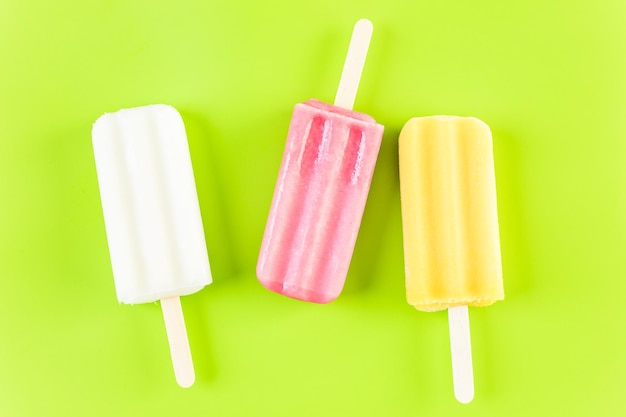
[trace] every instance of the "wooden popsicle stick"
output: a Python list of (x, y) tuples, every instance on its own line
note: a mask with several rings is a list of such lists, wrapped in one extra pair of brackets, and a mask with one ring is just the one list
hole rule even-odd
[(448, 309), (448, 315), (452, 361), (452, 366), (455, 396), (458, 401), (464, 404), (469, 403), (474, 398), (474, 385), (469, 321), (468, 306), (456, 306)]
[(373, 30), (372, 22), (366, 19), (360, 19), (355, 25), (345, 61), (334, 104), (347, 109), (352, 109), (353, 107), (361, 76), (370, 42)]
[(186, 388), (191, 386), (195, 380), (195, 374), (189, 345), (180, 298), (177, 296), (160, 299), (164, 319), (176, 381), (181, 387)]

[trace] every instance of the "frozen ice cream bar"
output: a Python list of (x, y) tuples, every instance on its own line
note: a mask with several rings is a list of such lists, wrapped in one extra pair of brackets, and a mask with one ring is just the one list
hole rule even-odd
[(478, 119), (447, 116), (413, 118), (404, 126), (399, 139), (400, 174), (407, 299), (410, 304), (421, 311), (435, 311), (461, 305), (484, 306), (504, 298), (496, 201), (495, 179), (491, 137), (489, 127)]
[(179, 297), (196, 292), (212, 282), (195, 184), (184, 125), (179, 113), (172, 107), (164, 105), (149, 105), (103, 115), (95, 123), (91, 132), (107, 236), (117, 296), (120, 302), (130, 304), (153, 302), (160, 299), (165, 318), (178, 382), (184, 386), (192, 385), (194, 377)]
[(341, 292), (348, 270), (381, 142), (383, 128), (369, 116), (311, 100), (295, 107), (263, 242), (257, 268), (257, 276), (265, 287), (290, 297), (318, 303), (326, 303), (336, 298)]
[(448, 308), (455, 374), (455, 391), (460, 401), (467, 402), (473, 397), (473, 383), (467, 306), (486, 306), (504, 298), (497, 212), (495, 178), (490, 127), (478, 119), (449, 116), (412, 118), (403, 128), (399, 140), (400, 179), (407, 301), (419, 310), (431, 312)]
[(356, 24), (334, 105), (312, 100), (296, 105), (290, 124), (287, 140), (257, 265), (257, 275), (261, 283), (270, 290), (293, 298), (316, 303), (326, 303), (336, 298), (342, 290), (348, 270), (366, 201), (384, 129), (369, 116), (351, 110), (372, 32), (372, 24), (366, 20), (361, 20)]

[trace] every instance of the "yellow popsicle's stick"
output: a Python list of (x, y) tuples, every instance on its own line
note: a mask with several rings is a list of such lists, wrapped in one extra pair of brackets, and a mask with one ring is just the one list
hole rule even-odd
[(464, 404), (471, 402), (474, 396), (474, 386), (471, 345), (468, 310), (468, 306), (457, 306), (448, 308), (448, 315), (452, 361), (452, 366), (455, 396), (458, 401)]

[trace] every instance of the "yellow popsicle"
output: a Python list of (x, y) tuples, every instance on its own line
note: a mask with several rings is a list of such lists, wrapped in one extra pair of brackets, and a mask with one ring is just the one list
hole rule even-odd
[(457, 306), (486, 306), (504, 298), (496, 199), (496, 194), (491, 132), (488, 126), (478, 119), (452, 116), (434, 116), (411, 119), (404, 125), (399, 140), (399, 159), (407, 302), (420, 311), (435, 311)]

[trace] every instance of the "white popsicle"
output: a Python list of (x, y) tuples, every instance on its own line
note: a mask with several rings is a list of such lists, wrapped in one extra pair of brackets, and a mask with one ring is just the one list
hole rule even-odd
[(195, 184), (184, 125), (179, 113), (172, 107), (164, 105), (151, 105), (123, 110), (101, 116), (93, 126), (92, 139), (110, 254), (118, 300), (122, 303), (133, 304), (161, 301), (177, 382), (185, 388), (193, 384), (195, 378), (179, 297), (196, 292), (212, 282)]

